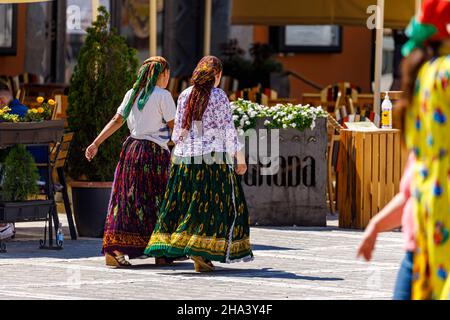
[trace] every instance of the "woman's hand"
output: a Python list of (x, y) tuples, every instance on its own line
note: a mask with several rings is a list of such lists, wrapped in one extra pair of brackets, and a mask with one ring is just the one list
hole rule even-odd
[(366, 261), (370, 261), (372, 257), (372, 254), (374, 250), (377, 237), (378, 233), (376, 230), (375, 226), (373, 224), (369, 224), (369, 225), (366, 229), (363, 239), (357, 251), (357, 257), (363, 256), (364, 257)]
[(247, 165), (244, 163), (240, 164), (237, 164), (236, 168), (235, 170), (238, 175), (244, 175), (246, 173), (247, 169)]
[(103, 129), (102, 131), (90, 146), (86, 149), (85, 153), (85, 157), (86, 157), (88, 161), (93, 161), (92, 160), (96, 155), (98, 151), (99, 146), (122, 126), (124, 122), (124, 118), (119, 114), (116, 114), (110, 121)]
[(243, 175), (246, 173), (247, 169), (247, 167), (245, 157), (242, 152), (237, 152), (235, 156), (237, 161), (237, 165), (235, 170), (238, 175)]
[(95, 157), (98, 151), (98, 146), (94, 143), (93, 143), (86, 149), (85, 156), (89, 162)]

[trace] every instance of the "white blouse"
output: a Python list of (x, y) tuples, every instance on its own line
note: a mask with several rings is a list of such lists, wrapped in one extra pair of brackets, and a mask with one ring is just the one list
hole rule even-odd
[(174, 152), (175, 156), (188, 157), (203, 155), (215, 152), (234, 154), (242, 149), (243, 145), (239, 140), (232, 116), (232, 112), (229, 100), (225, 92), (218, 88), (213, 88), (210, 97), (209, 101), (201, 122), (193, 122), (189, 133), (183, 135), (182, 122), (186, 107), (192, 88), (191, 86), (181, 93), (178, 99), (178, 106), (174, 126), (174, 130), (172, 138), (176, 145)]
[[(153, 141), (168, 151), (167, 143), (170, 141), (170, 131), (166, 123), (175, 119), (176, 109), (175, 103), (170, 92), (159, 87), (155, 87), (153, 92), (142, 110), (139, 110), (137, 106), (137, 98), (127, 119), (127, 123), (131, 137), (136, 139)], [(132, 90), (129, 90), (126, 94), (122, 102), (117, 111), (117, 113), (123, 116), (125, 108), (132, 94)]]

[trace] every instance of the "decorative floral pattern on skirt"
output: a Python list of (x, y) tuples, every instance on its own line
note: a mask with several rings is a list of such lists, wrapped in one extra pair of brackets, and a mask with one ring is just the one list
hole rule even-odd
[(147, 140), (138, 140), (130, 137), (124, 142), (116, 172), (104, 232), (102, 253), (112, 253), (116, 250), (133, 258), (141, 256), (146, 248), (156, 222), (158, 212), (165, 189), (168, 177), (170, 161), (170, 153), (155, 143)]
[(171, 167), (168, 185), (155, 230), (145, 251), (147, 255), (159, 257), (163, 256), (176, 257), (185, 255), (190, 256), (201, 256), (211, 261), (230, 262), (241, 260), (245, 261), (253, 259), (249, 236), (249, 215), (242, 187), (239, 179), (230, 165), (223, 163), (205, 164), (207, 163), (194, 164), (192, 158), (178, 158)]

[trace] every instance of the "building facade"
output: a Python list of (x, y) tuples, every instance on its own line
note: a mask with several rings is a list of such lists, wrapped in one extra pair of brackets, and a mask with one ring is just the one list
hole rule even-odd
[[(14, 76), (26, 73), (38, 75), (43, 82), (70, 83), (70, 77), (77, 60), (77, 55), (83, 43), (87, 28), (92, 22), (92, 8), (91, 1), (79, 0), (60, 0), (44, 3), (9, 5), (14, 7), (16, 18), (13, 25), (16, 37), (14, 54), (3, 54), (0, 50), (0, 75)], [(277, 60), (281, 62), (284, 68), (300, 74), (324, 86), (334, 83), (346, 81), (356, 84), (365, 92), (370, 92), (372, 79), (374, 40), (372, 31), (363, 26), (349, 26), (341, 28), (339, 50), (332, 52), (323, 51), (297, 52), (281, 51), (273, 39), (270, 26), (254, 25), (250, 26), (232, 25), (232, 0), (213, 0), (212, 21), (211, 54), (222, 56), (222, 45), (230, 39), (236, 39), (248, 56), (249, 48), (252, 43), (265, 43), (272, 46)], [(205, 0), (158, 0), (157, 31), (158, 54), (166, 56), (171, 63), (173, 75), (179, 77), (188, 76), (203, 53), (204, 16)], [(101, 0), (100, 4), (106, 6), (111, 16), (111, 26), (127, 39), (128, 44), (137, 49), (140, 61), (148, 57), (149, 47), (149, 0)], [(290, 79), (291, 97), (299, 99), (302, 93), (318, 91), (297, 79)], [(386, 71), (390, 69), (391, 60), (387, 59)]]

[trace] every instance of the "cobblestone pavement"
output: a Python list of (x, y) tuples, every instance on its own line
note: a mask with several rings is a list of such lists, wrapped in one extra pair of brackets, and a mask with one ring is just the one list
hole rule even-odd
[(217, 264), (217, 271), (209, 274), (196, 274), (190, 261), (179, 262), (169, 267), (154, 267), (153, 259), (131, 260), (136, 265), (131, 269), (111, 269), (104, 266), (100, 253), (101, 239), (81, 239), (77, 241), (66, 241), (64, 251), (38, 250), (38, 240), (43, 224), (19, 224), (16, 240), (8, 243), (8, 252), (0, 255), (0, 299), (390, 299), (397, 271), (403, 255), (401, 234), (397, 232), (387, 233), (380, 236), (373, 262), (368, 263), (355, 259), (355, 250), (362, 236), (361, 231), (339, 230), (334, 219), (327, 228), (270, 228), (262, 227), (252, 228), (251, 235), (254, 248), (255, 260), (249, 263)]

